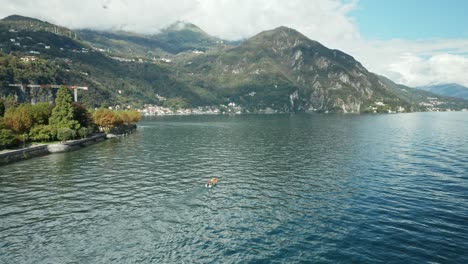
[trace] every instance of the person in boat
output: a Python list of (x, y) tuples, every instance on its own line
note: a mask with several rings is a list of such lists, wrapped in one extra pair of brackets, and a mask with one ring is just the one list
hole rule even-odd
[(212, 178), (208, 181), (208, 182), (206, 186), (209, 187), (211, 187), (217, 184), (218, 178), (214, 177)]

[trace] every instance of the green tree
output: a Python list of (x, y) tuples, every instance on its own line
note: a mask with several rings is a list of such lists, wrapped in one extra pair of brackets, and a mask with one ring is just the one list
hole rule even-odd
[(34, 122), (34, 125), (44, 125), (48, 124), (48, 119), (50, 118), (52, 111), (51, 105), (50, 104), (45, 102), (43, 102), (32, 105), (32, 114)]
[(91, 122), (91, 115), (89, 111), (81, 104), (77, 102), (73, 102), (72, 104), (73, 108), (73, 112), (74, 120), (78, 121), (81, 127), (87, 127)]
[(49, 124), (57, 127), (58, 128), (68, 128), (74, 130), (79, 129), (80, 125), (78, 121), (74, 120), (72, 101), (72, 96), (71, 98), (70, 92), (65, 86), (61, 86), (61, 88), (59, 88), (55, 102), (55, 107), (53, 108), (51, 117), (49, 119)]
[(0, 129), (0, 150), (15, 145), (17, 142), (16, 138), (14, 134), (11, 130), (5, 129)]
[(32, 112), (32, 106), (28, 104), (22, 104), (17, 107), (12, 107), (7, 109), (5, 113), (4, 119), (4, 123), (7, 128), (13, 130), (15, 133), (20, 134), (29, 132), (34, 123)]

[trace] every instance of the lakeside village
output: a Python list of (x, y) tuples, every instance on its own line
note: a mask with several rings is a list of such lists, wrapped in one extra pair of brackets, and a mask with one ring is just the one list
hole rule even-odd
[[(229, 103), (228, 105), (212, 106), (208, 106), (192, 108), (179, 108), (177, 109), (168, 107), (160, 106), (149, 104), (145, 104), (143, 108), (138, 110), (142, 116), (153, 116), (176, 115), (212, 115), (225, 113), (234, 114), (239, 114), (246, 113), (242, 108), (234, 103)], [(267, 109), (265, 112), (275, 113), (275, 111), (271, 109)]]
[[(226, 105), (195, 107), (197, 108), (176, 108), (161, 106), (150, 104), (145, 104), (143, 108), (136, 110), (143, 116), (155, 116), (178, 115), (205, 115), (228, 114), (247, 114), (252, 112), (233, 102), (231, 102)], [(369, 107), (365, 113), (385, 113), (392, 114), (409, 112), (403, 107), (399, 106), (394, 109), (382, 102), (374, 102), (374, 104)], [(421, 107), (425, 107), (427, 112), (448, 112), (453, 110), (440, 107), (445, 102), (438, 101), (438, 98), (427, 98), (429, 102), (423, 102), (419, 104)], [(271, 109), (273, 108), (265, 108), (254, 113), (267, 114), (283, 113), (282, 111)], [(162, 102), (166, 99), (161, 96), (157, 96)], [(116, 105), (115, 110), (118, 110), (120, 107)], [(312, 109), (308, 112), (315, 112), (315, 109)], [(461, 111), (468, 111), (468, 109), (464, 109)], [(328, 111), (323, 112), (328, 114)]]

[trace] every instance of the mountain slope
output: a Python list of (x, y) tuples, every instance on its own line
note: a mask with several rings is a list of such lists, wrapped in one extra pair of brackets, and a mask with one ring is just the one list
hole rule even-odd
[(415, 87), (418, 89), (431, 92), (440, 95), (455, 97), (456, 97), (468, 100), (468, 88), (460, 85), (458, 84), (453, 83), (451, 84), (444, 84), (428, 86)]
[(37, 32), (40, 31), (51, 32), (57, 35), (66, 36), (72, 38), (77, 39), (77, 35), (71, 30), (67, 28), (52, 24), (48, 22), (33, 18), (16, 15), (12, 15), (1, 19), (0, 29), (1, 31), (6, 30), (11, 32), (20, 31), (33, 31)]
[(415, 107), (412, 111), (432, 111), (449, 110), (447, 109), (456, 110), (468, 109), (468, 101), (464, 99), (441, 95), (436, 94), (431, 92), (425, 91), (395, 83), (389, 79), (383, 76), (378, 76), (380, 81), (392, 90), (393, 93), (400, 98), (412, 103)]
[[(29, 95), (14, 87), (10, 87), (9, 84), (64, 84), (91, 87), (87, 92), (80, 92), (80, 101), (92, 106), (109, 105), (129, 105), (140, 106), (146, 103), (158, 103), (158, 96), (171, 97), (184, 97), (194, 104), (208, 104), (202, 100), (186, 85), (174, 79), (172, 69), (162, 64), (150, 63), (128, 63), (116, 61), (105, 54), (94, 50), (79, 38), (74, 38), (75, 32), (65, 28), (60, 28), (64, 32), (70, 32), (64, 35), (54, 30), (55, 26), (38, 20), (17, 16), (13, 16), (14, 23), (11, 16), (0, 21), (0, 83), (0, 97), (15, 96), (19, 95), (27, 101), (34, 101), (34, 95), (40, 92), (35, 90), (28, 91)], [(28, 56), (35, 60), (29, 61), (24, 61)]]
[(311, 40), (294, 30), (286, 27), (281, 27), (273, 30), (262, 32), (236, 47), (216, 53), (203, 56), (198, 56), (179, 61), (179, 69), (183, 69), (187, 81), (207, 89), (237, 103), (288, 111), (307, 111), (311, 110), (325, 112), (360, 112), (365, 108), (370, 106), (376, 101), (384, 100), (395, 106), (401, 106), (411, 110), (411, 103), (396, 96), (392, 90), (380, 81), (376, 75), (369, 72), (358, 62), (352, 57), (338, 50), (330, 50), (319, 43)]

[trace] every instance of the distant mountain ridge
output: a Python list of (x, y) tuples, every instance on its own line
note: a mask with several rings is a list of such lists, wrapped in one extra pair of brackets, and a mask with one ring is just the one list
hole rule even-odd
[(44, 21), (34, 18), (17, 15), (12, 15), (1, 19), (2, 24), (3, 28), (8, 27), (8, 29), (16, 31), (20, 30), (43, 31), (51, 32), (58, 35), (67, 36), (71, 38), (77, 38), (75, 32), (65, 27), (60, 26)]
[[(175, 107), (188, 106), (227, 105), (232, 103), (242, 107), (247, 112), (255, 112), (267, 109), (283, 112), (307, 111), (357, 113), (364, 112), (386, 112), (468, 108), (468, 101), (441, 96), (399, 85), (384, 77), (370, 72), (351, 56), (338, 50), (329, 49), (316, 41), (311, 40), (294, 29), (282, 27), (262, 32), (242, 42), (233, 45), (208, 34), (193, 24), (179, 22), (154, 35), (145, 35), (129, 32), (109, 32), (90, 30), (75, 31), (38, 20), (17, 16), (10, 16), (0, 21), (0, 66), (5, 67), (0, 73), (0, 98), (12, 93), (9, 83), (28, 83), (35, 84), (64, 83), (89, 86), (90, 90), (80, 98), (89, 105), (128, 105), (159, 104)], [(22, 61), (23, 57), (32, 53), (36, 57), (35, 62)]]
[(468, 100), (468, 88), (458, 84), (452, 83), (450, 84), (441, 84), (428, 86), (424, 86), (416, 87), (418, 89), (431, 92), (437, 94), (447, 96), (456, 97)]
[(214, 49), (223, 45), (224, 41), (211, 36), (195, 25), (183, 22), (177, 22), (162, 30), (158, 34), (147, 35), (129, 32), (119, 31), (98, 31), (86, 29), (77, 31), (84, 41), (93, 46), (103, 49), (116, 56), (131, 57), (156, 58), (171, 56), (182, 52), (199, 51), (205, 52), (211, 49)]

